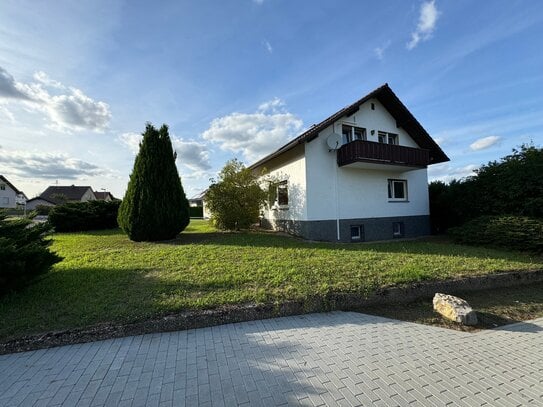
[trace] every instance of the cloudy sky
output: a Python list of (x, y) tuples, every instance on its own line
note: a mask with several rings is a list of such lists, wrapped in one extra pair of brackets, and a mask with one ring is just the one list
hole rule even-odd
[(0, 9), (0, 172), (32, 198), (50, 184), (79, 184), (112, 191), (118, 198), (123, 195), (145, 123), (168, 124), (178, 157), (178, 167), (188, 196), (200, 191), (229, 158), (237, 157), (248, 164), (279, 147), (304, 129), (387, 82), (451, 158), (451, 162), (430, 167), (430, 177), (444, 179), (466, 176), (479, 165), (508, 154), (512, 148), (526, 142), (543, 143), (543, 1), (417, 1), (259, 0), (146, 2), (142, 1), (17, 1), (3, 0)]

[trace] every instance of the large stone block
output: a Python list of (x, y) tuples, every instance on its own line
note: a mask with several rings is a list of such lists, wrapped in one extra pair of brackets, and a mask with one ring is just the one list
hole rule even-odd
[(433, 299), (433, 309), (446, 318), (453, 321), (466, 325), (477, 325), (477, 316), (475, 312), (467, 302), (460, 298), (450, 295), (440, 293), (436, 293)]

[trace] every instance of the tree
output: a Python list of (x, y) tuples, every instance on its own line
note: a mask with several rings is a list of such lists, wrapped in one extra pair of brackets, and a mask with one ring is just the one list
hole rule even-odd
[(46, 239), (47, 234), (51, 232), (51, 227), (48, 223), (32, 224), (32, 218), (7, 219), (5, 214), (0, 212), (0, 295), (13, 290), (21, 289), (39, 275), (48, 272), (54, 264), (63, 259), (49, 250), (50, 240)]
[(504, 215), (525, 216), (543, 218), (543, 149), (530, 145), (522, 145), (517, 149), (513, 149), (512, 153), (498, 161), (492, 161), (475, 171), (475, 175), (459, 180), (453, 180), (448, 185), (438, 181), (429, 185), (431, 214), (433, 230), (439, 232), (443, 231), (453, 226), (457, 226), (481, 216), (492, 215), (499, 216)]
[(118, 212), (118, 221), (119, 225), (132, 241), (154, 241), (171, 239), (184, 230), (190, 221), (189, 212), (189, 204), (182, 186), (175, 162), (176, 156), (172, 147), (167, 125), (162, 125), (159, 131), (148, 122), (138, 151), (125, 195)]
[(220, 229), (236, 230), (245, 229), (258, 221), (261, 207), (266, 203), (267, 197), (267, 191), (260, 186), (259, 177), (252, 170), (247, 168), (238, 160), (234, 159), (227, 162), (219, 174), (218, 180), (211, 180), (212, 184), (207, 191), (205, 197), (205, 203), (211, 213), (214, 225)]

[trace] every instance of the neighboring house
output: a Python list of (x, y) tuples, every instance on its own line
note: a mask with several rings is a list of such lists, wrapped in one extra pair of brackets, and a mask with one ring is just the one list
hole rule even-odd
[(25, 194), (21, 191), (16, 188), (12, 183), (7, 180), (7, 178), (0, 174), (0, 208), (16, 208), (20, 206), (24, 206), (27, 198)]
[(26, 209), (29, 210), (33, 210), (37, 209), (38, 206), (49, 206), (51, 207), (56, 205), (56, 203), (40, 197), (36, 197), (26, 201)]
[(385, 84), (351, 105), (344, 108), (308, 130), (276, 151), (250, 166), (255, 172), (267, 168), (270, 190), (271, 201), (269, 208), (263, 208), (262, 226), (285, 231), (308, 239), (347, 242), (367, 241), (427, 235), (430, 231), (427, 165), (449, 161), (447, 156), (392, 91), (389, 86)]
[(38, 197), (44, 200), (57, 204), (62, 204), (68, 202), (84, 202), (93, 200), (97, 200), (96, 196), (91, 187), (89, 186), (78, 186), (73, 185), (69, 186), (50, 186)]
[(205, 203), (205, 195), (207, 191), (208, 190), (205, 190), (200, 193), (194, 196), (188, 200), (191, 207), (202, 207), (202, 215), (204, 219), (209, 219), (211, 215)]
[(111, 201), (116, 200), (116, 199), (111, 193), (107, 191), (97, 192), (95, 190), (94, 194), (96, 198), (96, 200)]

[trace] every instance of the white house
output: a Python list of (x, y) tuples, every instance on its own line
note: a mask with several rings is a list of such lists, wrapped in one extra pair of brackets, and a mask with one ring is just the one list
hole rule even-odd
[(10, 182), (2, 175), (0, 175), (0, 208), (15, 208), (19, 206), (24, 204), (26, 200), (26, 196), (23, 192), (19, 190)]
[(351, 105), (344, 108), (308, 130), (276, 151), (249, 167), (258, 172), (265, 168), (273, 180), (270, 206), (262, 211), (262, 226), (277, 230), (281, 230), (313, 240), (352, 242), (379, 240), (427, 235), (430, 231), (427, 166), (433, 164), (449, 161), (447, 156), (392, 91), (389, 86), (385, 84)]

